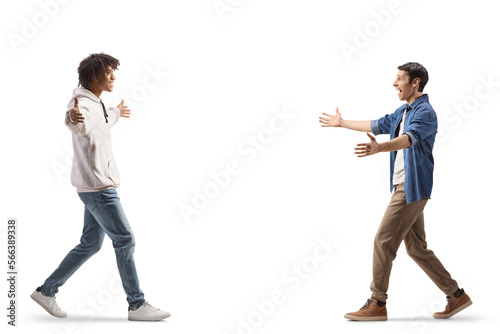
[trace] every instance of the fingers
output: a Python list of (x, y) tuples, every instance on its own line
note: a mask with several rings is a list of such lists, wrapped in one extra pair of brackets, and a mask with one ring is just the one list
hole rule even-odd
[(71, 112), (71, 119), (75, 122), (80, 122), (80, 123), (84, 122), (84, 118), (85, 119), (82, 114), (78, 111), (78, 109), (74, 107), (75, 108), (72, 108), (70, 112)]
[(75, 95), (74, 100), (74, 105), (70, 112), (71, 112), (71, 118), (74, 122), (78, 122), (82, 123), (84, 122), (84, 118), (82, 114), (79, 111), (78, 103), (78, 99)]
[(320, 125), (323, 127), (329, 127), (331, 126), (330, 121), (330, 117), (332, 117), (331, 115), (326, 113), (321, 113), (324, 115), (329, 117), (319, 117), (319, 122), (324, 124), (326, 125)]
[(366, 149), (363, 149), (359, 148), (354, 150), (356, 151), (354, 152), (358, 157), (362, 157), (367, 156), (372, 154), (370, 150)]
[(122, 99), (120, 103), (117, 107), (119, 109), (120, 115), (118, 116), (126, 118), (130, 118), (130, 113), (131, 115), (130, 108), (129, 110), (128, 106), (124, 105), (124, 100)]
[(84, 118), (82, 114), (76, 112), (71, 114), (71, 118), (75, 121), (79, 122), (83, 122), (85, 118)]
[(329, 124), (329, 120), (328, 119), (323, 117), (318, 117), (320, 118), (319, 121), (320, 123), (325, 124), (320, 126), (324, 127), (328, 127), (332, 125)]
[(364, 157), (372, 154), (371, 145), (370, 143), (364, 143), (360, 144), (356, 144), (358, 145), (355, 147), (354, 153), (359, 157)]
[(124, 101), (122, 99), (122, 101), (118, 107), (119, 107), (120, 111), (120, 117), (129, 118), (130, 118), (131, 111), (130, 110), (128, 107), (128, 106), (123, 105)]
[(369, 134), (371, 133), (367, 133), (367, 135), (370, 139), (372, 141), (376, 141), (375, 137), (371, 135)]
[(126, 109), (126, 106), (124, 106), (124, 101), (123, 98), (118, 106), (117, 104), (117, 108), (121, 110), (120, 111), (125, 107)]

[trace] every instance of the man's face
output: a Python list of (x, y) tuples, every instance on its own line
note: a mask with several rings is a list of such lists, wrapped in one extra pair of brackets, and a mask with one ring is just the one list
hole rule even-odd
[(103, 91), (111, 92), (113, 91), (114, 83), (115, 78), (113, 70), (109, 65), (108, 68), (104, 73), (102, 77), (96, 82), (96, 87)]
[[(415, 93), (415, 86), (413, 86), (410, 82), (410, 78), (406, 71), (402, 70), (398, 70), (397, 75), (397, 77), (393, 84), (393, 86), (397, 89), (398, 93), (398, 96), (401, 101), (408, 101), (412, 98)], [(418, 80), (413, 80), (416, 81)]]

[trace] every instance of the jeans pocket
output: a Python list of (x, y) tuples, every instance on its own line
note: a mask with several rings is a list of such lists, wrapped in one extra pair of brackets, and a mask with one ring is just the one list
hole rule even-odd
[(86, 192), (82, 193), (78, 193), (78, 195), (84, 204), (87, 209), (91, 212), (93, 212), (97, 206), (97, 204), (95, 196), (96, 193), (94, 192)]

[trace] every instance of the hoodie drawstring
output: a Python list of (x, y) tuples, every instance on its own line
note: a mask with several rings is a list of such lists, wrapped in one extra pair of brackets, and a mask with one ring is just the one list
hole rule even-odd
[(106, 122), (107, 124), (108, 122), (108, 118), (107, 120), (108, 115), (106, 111), (106, 109), (104, 104), (101, 100), (100, 102), (102, 106), (104, 115)]

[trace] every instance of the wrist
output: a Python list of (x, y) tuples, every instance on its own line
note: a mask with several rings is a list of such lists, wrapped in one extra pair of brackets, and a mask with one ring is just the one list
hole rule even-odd
[(71, 113), (68, 109), (67, 113), (68, 119), (69, 117), (70, 122), (74, 124), (75, 123), (71, 117)]
[(381, 142), (383, 143), (379, 143), (379, 152), (385, 152), (387, 149), (387, 142)]

